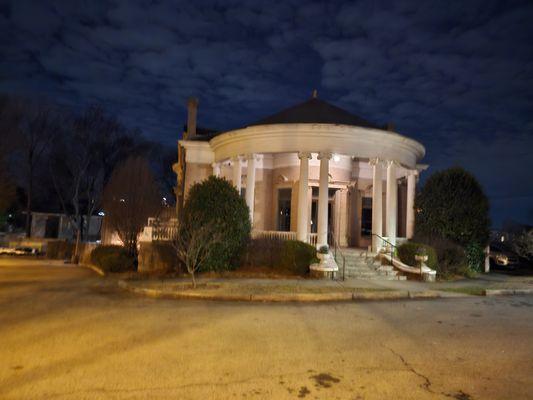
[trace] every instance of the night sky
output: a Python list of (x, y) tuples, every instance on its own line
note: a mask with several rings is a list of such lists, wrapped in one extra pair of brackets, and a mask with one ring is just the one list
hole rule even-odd
[(309, 98), (315, 87), (320, 97), (378, 124), (393, 123), (398, 131), (422, 142), (427, 147), (426, 163), (432, 165), (427, 173), (458, 164), (473, 172), (482, 183), (491, 202), (494, 227), (509, 218), (533, 225), (533, 2), (461, 1), (330, 2), (276, 1), (253, 2), (219, 1), (48, 1), (0, 0), (0, 92), (41, 97), (79, 111), (90, 104), (100, 103), (129, 127), (139, 127), (148, 138), (174, 146), (185, 123), (185, 99), (193, 95), (200, 99), (199, 126), (218, 129), (236, 128)]

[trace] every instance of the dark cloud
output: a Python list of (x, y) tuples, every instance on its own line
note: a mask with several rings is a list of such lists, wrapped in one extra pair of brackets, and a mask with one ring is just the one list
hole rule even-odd
[(533, 146), (533, 25), (533, 5), (529, 1), (403, 2), (257, 1), (244, 3), (237, 1), (154, 2), (145, 0), (44, 2), (36, 0), (0, 1), (0, 91), (44, 97), (79, 110), (91, 103), (100, 103), (132, 127), (138, 127), (154, 140), (171, 144), (178, 138), (185, 118), (185, 100), (192, 95), (200, 97), (200, 125), (223, 129), (239, 126), (305, 99), (316, 86), (320, 96), (378, 123), (394, 122), (398, 130), (423, 142), (428, 150), (426, 161), (436, 170), (455, 164), (463, 165), (476, 174), (493, 200), (495, 221), (498, 225), (505, 215), (531, 221), (533, 198), (533, 163), (528, 151)]

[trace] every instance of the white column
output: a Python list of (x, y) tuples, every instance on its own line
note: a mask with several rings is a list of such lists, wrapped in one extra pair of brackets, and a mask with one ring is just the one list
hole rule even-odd
[(386, 230), (388, 241), (395, 245), (396, 243), (397, 221), (397, 190), (396, 167), (396, 163), (393, 161), (388, 161), (387, 166), (387, 182), (386, 205), (387, 209), (386, 214), (387, 219)]
[(318, 156), (320, 164), (319, 190), (317, 228), (317, 247), (327, 245), (328, 223), (328, 211), (329, 189), (328, 185), (329, 175), (329, 161), (331, 157), (331, 153), (325, 152), (321, 152)]
[(241, 193), (241, 189), (242, 183), (241, 185), (242, 171), (241, 159), (239, 156), (237, 157), (232, 158), (232, 169), (233, 167), (232, 180), (233, 184), (239, 193), (240, 194)]
[(221, 169), (220, 163), (213, 163), (211, 164), (213, 173), (211, 174), (214, 175), (216, 177), (220, 177)]
[(250, 213), (250, 220), (253, 225), (254, 207), (255, 182), (256, 168), (256, 158), (255, 154), (249, 154), (247, 157), (247, 170), (246, 189), (246, 193), (245, 197)]
[(370, 160), (370, 163), (373, 167), (373, 175), (372, 198), (372, 233), (374, 234), (372, 237), (372, 251), (377, 253), (382, 245), (381, 239), (376, 235), (383, 236), (382, 228), (383, 224), (382, 217), (382, 167), (382, 163), (378, 158)]
[(406, 236), (408, 239), (412, 239), (414, 235), (415, 218), (414, 209), (415, 194), (416, 182), (416, 178), (418, 171), (414, 170), (408, 171), (407, 180), (407, 199), (406, 222)]
[(298, 192), (298, 203), (297, 226), (297, 240), (308, 242), (308, 229), (309, 225), (308, 204), (308, 180), (309, 160), (311, 157), (310, 153), (305, 152), (297, 154), (300, 160), (300, 170)]

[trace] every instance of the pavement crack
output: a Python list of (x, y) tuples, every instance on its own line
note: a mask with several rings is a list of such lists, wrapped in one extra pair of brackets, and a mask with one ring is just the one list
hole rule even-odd
[(420, 386), (427, 391), (432, 394), (439, 394), (432, 390), (431, 387), (432, 384), (429, 378), (419, 372), (408, 362), (406, 360), (401, 354), (395, 351), (391, 348), (384, 345), (381, 346), (387, 349), (393, 354), (400, 359), (404, 366), (410, 371), (416, 375), (424, 380), (424, 381)]

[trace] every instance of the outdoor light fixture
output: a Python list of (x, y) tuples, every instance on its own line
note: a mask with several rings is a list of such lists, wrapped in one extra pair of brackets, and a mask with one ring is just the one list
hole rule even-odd
[(336, 153), (333, 157), (334, 162), (339, 162), (340, 160), (340, 156), (337, 154)]
[(103, 217), (104, 215), (105, 217), (105, 213), (103, 211), (99, 211), (101, 212), (98, 212), (98, 215)]
[(126, 199), (122, 198), (121, 197), (120, 202), (125, 202), (125, 200)]

